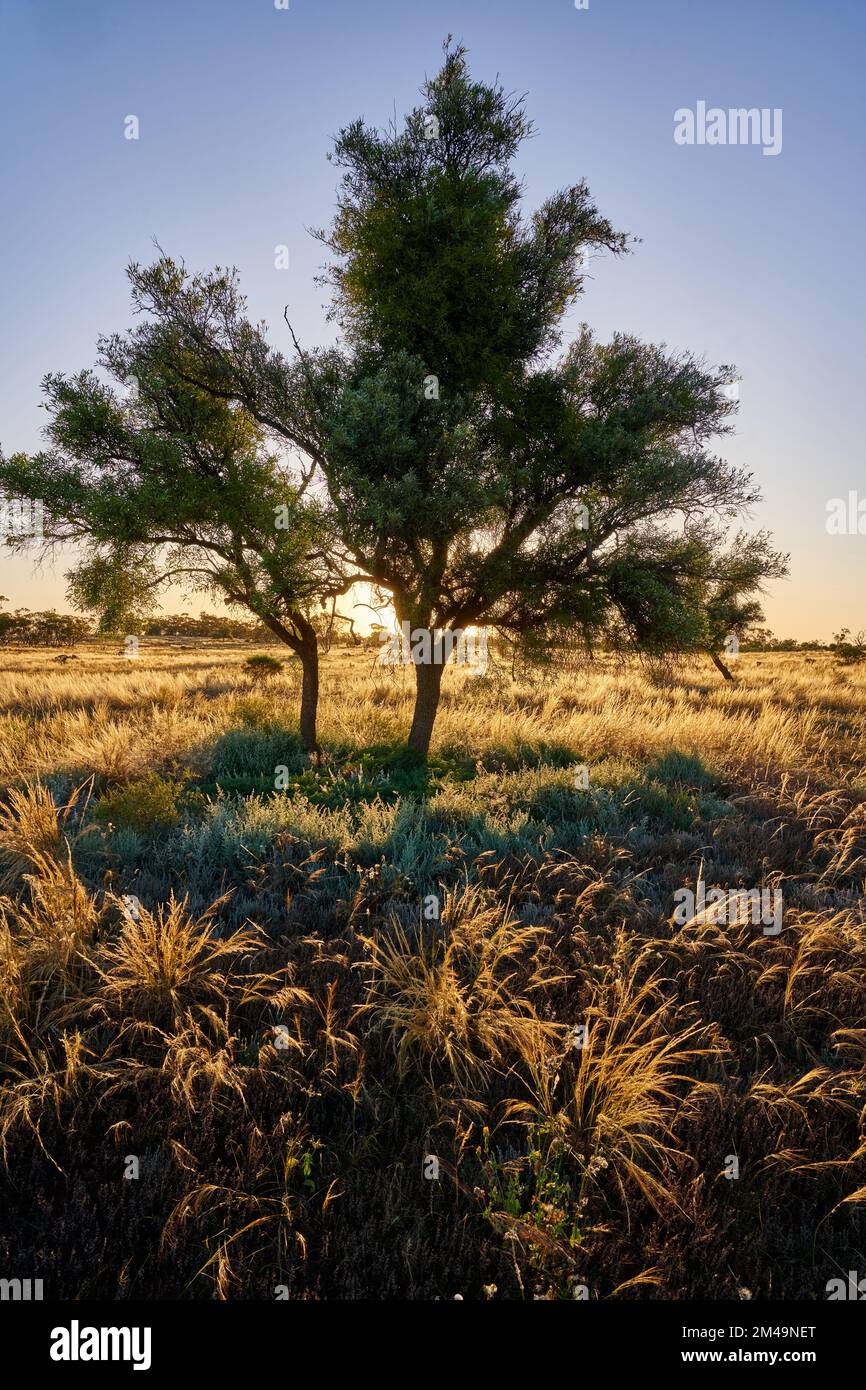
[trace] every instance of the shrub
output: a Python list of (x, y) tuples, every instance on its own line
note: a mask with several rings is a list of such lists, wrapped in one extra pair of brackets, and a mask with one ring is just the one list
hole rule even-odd
[(834, 635), (832, 647), (838, 663), (844, 665), (855, 665), (866, 660), (866, 632), (862, 631), (853, 636), (848, 628), (844, 628)]
[(96, 820), (140, 832), (169, 829), (180, 822), (179, 798), (182, 792), (181, 784), (151, 772), (109, 792), (101, 800), (95, 812)]
[(267, 654), (261, 653), (247, 658), (244, 664), (247, 671), (252, 675), (258, 677), (266, 677), (279, 674), (283, 671), (284, 665), (282, 661)]

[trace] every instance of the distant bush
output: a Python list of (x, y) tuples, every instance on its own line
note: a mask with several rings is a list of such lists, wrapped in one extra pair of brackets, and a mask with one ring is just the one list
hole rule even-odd
[(838, 662), (843, 665), (856, 665), (866, 660), (866, 632), (862, 631), (853, 636), (848, 628), (843, 628), (839, 633), (835, 634), (832, 648)]
[(279, 674), (283, 669), (283, 662), (267, 654), (257, 654), (246, 659), (244, 666), (252, 674), (258, 676), (266, 676)]

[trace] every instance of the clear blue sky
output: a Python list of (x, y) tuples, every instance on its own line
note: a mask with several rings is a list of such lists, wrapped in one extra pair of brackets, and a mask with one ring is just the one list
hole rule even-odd
[[(153, 257), (152, 237), (193, 268), (237, 264), (254, 315), (268, 320), (283, 343), (282, 306), (289, 301), (302, 341), (329, 337), (314, 277), (323, 252), (304, 230), (330, 222), (337, 174), (324, 156), (337, 129), (359, 114), (378, 124), (414, 105), (423, 75), (435, 71), (447, 32), (468, 44), (474, 71), (524, 92), (539, 132), (520, 157), (529, 205), (585, 175), (600, 207), (616, 225), (643, 238), (631, 258), (598, 263), (569, 328), (586, 318), (603, 338), (619, 328), (736, 365), (742, 376), (740, 417), (724, 452), (756, 473), (766, 498), (751, 524), (768, 526), (792, 557), (792, 579), (772, 586), (766, 613), (779, 634), (828, 637), (838, 626), (866, 627), (866, 535), (828, 536), (825, 503), (854, 489), (866, 500), (866, 280), (864, 276), (866, 0), (592, 0), (586, 12), (567, 0), (291, 0), (288, 12), (255, 0), (0, 0), (0, 305), (0, 442), (5, 452), (37, 448), (45, 418), (39, 406), (42, 373), (91, 365), (97, 335), (130, 323), (124, 265)], [(783, 149), (776, 158), (752, 146), (679, 146), (673, 140), (674, 112), (703, 100), (710, 106), (783, 108)], [(1, 557), (0, 589), (18, 607), (65, 606), (62, 567), (35, 575), (28, 561)], [(290, 270), (274, 269), (274, 246), (290, 247)], [(127, 115), (140, 118), (140, 140), (123, 139)]]

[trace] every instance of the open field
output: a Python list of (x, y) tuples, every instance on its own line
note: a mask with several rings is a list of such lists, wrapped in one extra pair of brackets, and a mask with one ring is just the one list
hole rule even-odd
[[(743, 654), (728, 686), (706, 660), (664, 677), (607, 659), (520, 678), (494, 666), (481, 678), (450, 669), (426, 768), (401, 751), (411, 716), (412, 672), (377, 666), (376, 651), (336, 648), (323, 660), (318, 763), (303, 755), (296, 732), (298, 669), (257, 677), (244, 668), (249, 646), (154, 641), (132, 662), (113, 644), (80, 647), (68, 662), (51, 652), (5, 651), (0, 658), (0, 822), (4, 1203), (0, 1265), (45, 1282), (46, 1297), (336, 1297), (602, 1297), (824, 1298), (827, 1281), (866, 1266), (866, 668), (840, 669), (827, 654)], [(778, 935), (735, 912), (722, 921), (709, 909), (675, 921), (675, 892), (705, 886), (782, 892)]]

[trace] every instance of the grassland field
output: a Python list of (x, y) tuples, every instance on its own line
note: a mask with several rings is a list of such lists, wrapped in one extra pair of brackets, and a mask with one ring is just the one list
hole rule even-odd
[[(706, 659), (661, 672), (605, 656), (520, 673), (494, 661), (483, 677), (450, 667), (427, 765), (402, 751), (412, 712), (412, 671), (379, 665), (376, 650), (336, 647), (322, 659), (318, 760), (303, 754), (296, 727), (300, 671), (281, 648), (152, 639), (130, 661), (115, 643), (81, 644), (72, 654), (14, 648), (0, 653), (0, 1021), (1, 1265), (44, 1280), (47, 1298), (823, 1298), (828, 1280), (866, 1266), (866, 668), (841, 668), (828, 653), (743, 653), (728, 685)], [(782, 891), (781, 933), (705, 910), (675, 921), (674, 892), (703, 885)], [(254, 649), (285, 660), (281, 673), (257, 675), (244, 664)]]

